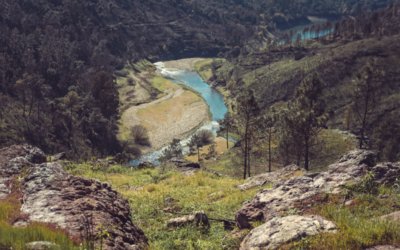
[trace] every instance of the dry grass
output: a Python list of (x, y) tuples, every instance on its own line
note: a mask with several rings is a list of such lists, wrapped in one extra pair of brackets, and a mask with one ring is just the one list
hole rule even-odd
[[(222, 155), (228, 152), (228, 150), (233, 147), (234, 144), (231, 142), (229, 142), (229, 149), (227, 147), (225, 138), (220, 137), (216, 137), (218, 138), (215, 138), (215, 145), (216, 155), (217, 157)], [(206, 145), (208, 146), (201, 147), (200, 150), (200, 154), (202, 159), (204, 159), (207, 155), (211, 146), (212, 145)], [(186, 157), (186, 160), (193, 162), (198, 162), (198, 155), (196, 154), (194, 155), (190, 155)]]

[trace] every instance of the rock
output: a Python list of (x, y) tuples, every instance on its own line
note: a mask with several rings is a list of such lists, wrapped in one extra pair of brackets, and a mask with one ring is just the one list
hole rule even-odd
[[(315, 199), (319, 194), (330, 193), (339, 193), (343, 185), (351, 181), (359, 181), (373, 167), (369, 165), (374, 162), (375, 156), (374, 152), (368, 151), (356, 150), (343, 157), (336, 163), (330, 165), (327, 171), (311, 176), (299, 176), (295, 174), (296, 168), (286, 170), (285, 174), (279, 173), (274, 176), (278, 182), (274, 185), (272, 189), (263, 190), (256, 194), (253, 200), (243, 205), (236, 215), (237, 223), (240, 228), (249, 228), (250, 221), (267, 221), (276, 216), (280, 216), (286, 211), (294, 209), (302, 211), (317, 203), (319, 199)], [(283, 178), (279, 178), (279, 176), (293, 176), (289, 179)]]
[(291, 165), (276, 171), (255, 176), (250, 178), (243, 184), (237, 187), (241, 190), (247, 190), (252, 188), (259, 187), (263, 186), (267, 184), (275, 183), (283, 179), (288, 179), (294, 175), (296, 172), (299, 176), (304, 174), (301, 168), (295, 165)]
[(208, 217), (203, 211), (198, 211), (200, 212), (196, 212), (193, 214), (180, 217), (171, 219), (167, 222), (167, 227), (170, 228), (174, 228), (186, 226), (192, 224), (203, 227), (208, 228), (210, 227), (210, 225)]
[(291, 215), (293, 216), (281, 217), (277, 217), (270, 220), (266, 223), (252, 230), (245, 238), (242, 242), (240, 248), (242, 250), (276, 249), (283, 244), (302, 239), (304, 237), (316, 235), (322, 233), (332, 233), (336, 232), (336, 227), (333, 223), (318, 216), (303, 216)]
[(55, 161), (64, 160), (66, 156), (65, 152), (61, 152), (61, 153), (56, 154), (50, 157), (51, 159), (51, 161)]
[[(0, 199), (8, 194), (12, 188), (12, 182), (24, 172), (24, 178), (19, 179), (21, 186), (20, 190), (22, 198), (21, 213), (27, 216), (27, 222), (34, 222), (49, 223), (64, 230), (72, 237), (80, 240), (86, 227), (93, 227), (95, 236), (101, 230), (106, 230), (110, 236), (103, 240), (103, 249), (123, 250), (128, 249), (143, 249), (147, 247), (147, 239), (142, 231), (132, 223), (132, 216), (128, 201), (124, 199), (107, 184), (70, 175), (63, 168), (59, 162), (43, 163), (43, 156), (41, 150), (30, 146), (23, 145), (0, 149)], [(19, 222), (14, 226), (20, 226)]]
[(46, 241), (37, 241), (35, 242), (31, 242), (26, 244), (26, 248), (29, 250), (49, 250), (60, 249), (62, 248), (58, 245), (54, 243)]
[(354, 204), (354, 200), (349, 200), (347, 201), (346, 201), (344, 205), (347, 206), (352, 206)]
[(24, 228), (28, 226), (29, 224), (29, 222), (25, 220), (18, 220), (13, 223), (13, 227), (18, 228)]
[(374, 180), (379, 184), (389, 185), (393, 185), (394, 183), (399, 182), (400, 184), (400, 164), (399, 162), (397, 163), (383, 163), (379, 164), (372, 168), (372, 170), (371, 170), (374, 174)]
[(400, 250), (400, 248), (394, 246), (388, 245), (379, 245), (381, 246), (376, 246), (366, 249), (367, 250)]
[(381, 220), (383, 220), (399, 223), (400, 221), (400, 211), (397, 211), (390, 214), (386, 215), (380, 217)]

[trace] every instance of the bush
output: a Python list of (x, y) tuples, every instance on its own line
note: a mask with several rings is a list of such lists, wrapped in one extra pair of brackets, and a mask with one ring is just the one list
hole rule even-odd
[(151, 145), (149, 138), (147, 129), (141, 125), (136, 125), (131, 128), (131, 135), (135, 143), (136, 144), (142, 146), (146, 146), (150, 147)]

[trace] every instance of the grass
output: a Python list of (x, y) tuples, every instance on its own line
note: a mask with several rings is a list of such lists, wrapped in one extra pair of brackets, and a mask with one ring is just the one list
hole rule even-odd
[(210, 230), (204, 230), (190, 226), (176, 229), (169, 229), (165, 226), (168, 219), (201, 210), (205, 211), (209, 217), (214, 218), (234, 219), (235, 212), (240, 208), (244, 201), (251, 199), (255, 194), (257, 190), (241, 191), (235, 187), (243, 182), (234, 178), (220, 177), (204, 172), (198, 172), (191, 176), (187, 176), (172, 169), (166, 168), (134, 170), (119, 166), (114, 166), (105, 170), (97, 170), (87, 163), (79, 165), (73, 165), (68, 169), (73, 173), (108, 182), (129, 201), (133, 212), (134, 223), (144, 230), (146, 235), (149, 239), (151, 249), (234, 249), (238, 247), (238, 241), (229, 237), (229, 232), (225, 231), (222, 223), (212, 223)]
[(345, 206), (335, 198), (326, 204), (318, 206), (310, 211), (313, 214), (318, 214), (335, 223), (339, 229), (336, 234), (324, 234), (304, 239), (301, 241), (287, 245), (282, 249), (321, 249), (321, 245), (326, 249), (363, 249), (378, 245), (400, 245), (400, 225), (393, 222), (384, 221), (379, 219), (380, 216), (388, 214), (395, 211), (400, 204), (400, 197), (399, 193), (394, 192), (389, 189), (380, 187), (380, 194), (387, 194), (388, 198), (380, 198), (376, 195), (362, 194), (357, 194), (353, 197), (353, 201), (351, 205)]
[[(216, 156), (221, 156), (224, 154), (231, 148), (233, 147), (233, 143), (231, 142), (229, 142), (229, 149), (228, 149), (226, 145), (226, 139), (222, 137), (217, 137), (214, 142), (215, 146), (215, 150)], [(207, 145), (205, 146), (200, 148), (200, 155), (201, 159), (205, 159), (208, 154), (211, 147), (211, 145)], [(186, 157), (186, 160), (193, 162), (198, 162), (198, 156), (196, 152), (194, 155), (190, 155)]]
[(154, 78), (153, 76), (152, 83), (153, 87), (157, 89), (161, 92), (165, 93), (167, 91), (174, 91), (178, 89), (179, 88), (176, 84), (165, 78), (161, 76), (155, 76)]
[(213, 74), (212, 69), (212, 64), (215, 63), (220, 63), (224, 62), (224, 59), (216, 58), (205, 58), (207, 59), (198, 60), (194, 65), (194, 69), (201, 77), (204, 81), (208, 81), (212, 78)]

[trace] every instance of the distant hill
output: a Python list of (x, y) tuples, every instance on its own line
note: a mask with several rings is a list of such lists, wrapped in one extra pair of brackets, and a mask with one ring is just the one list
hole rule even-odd
[(217, 70), (214, 81), (218, 84), (226, 87), (232, 93), (232, 97), (236, 97), (245, 89), (252, 89), (260, 107), (266, 112), (272, 107), (279, 108), (292, 100), (303, 78), (308, 75), (317, 72), (323, 83), (324, 89), (322, 95), (329, 118), (328, 127), (351, 131), (357, 135), (359, 127), (356, 120), (357, 114), (354, 109), (356, 82), (359, 76), (366, 77), (362, 71), (369, 64), (371, 68), (371, 83), (374, 90), (374, 104), (369, 111), (368, 132), (373, 147), (391, 147), (393, 151), (391, 160), (396, 160), (400, 155), (400, 149), (396, 143), (400, 140), (398, 136), (388, 136), (389, 131), (397, 131), (400, 127), (399, 119), (400, 115), (400, 70), (398, 66), (400, 62), (400, 6), (396, 5), (381, 11), (370, 13), (362, 13), (358, 17), (345, 19), (337, 24), (337, 29), (333, 34), (318, 41), (307, 41), (268, 48), (263, 47), (252, 51), (245, 51)]
[(68, 156), (76, 158), (117, 153), (123, 150), (116, 139), (116, 122), (118, 118), (118, 97), (113, 74), (113, 70), (122, 68), (127, 61), (134, 61), (144, 58), (154, 60), (195, 56), (213, 56), (240, 46), (251, 37), (261, 27), (272, 29), (293, 25), (308, 15), (340, 15), (351, 14), (364, 7), (377, 8), (389, 1), (368, 0), (364, 1), (336, 0), (317, 1), (205, 0), (188, 1), (178, 0), (104, 0), (88, 1), (66, 0), (0, 0), (0, 100), (2, 107), (0, 111), (0, 145), (7, 145), (17, 142), (26, 142), (39, 146), (49, 153), (53, 152), (66, 151)]

